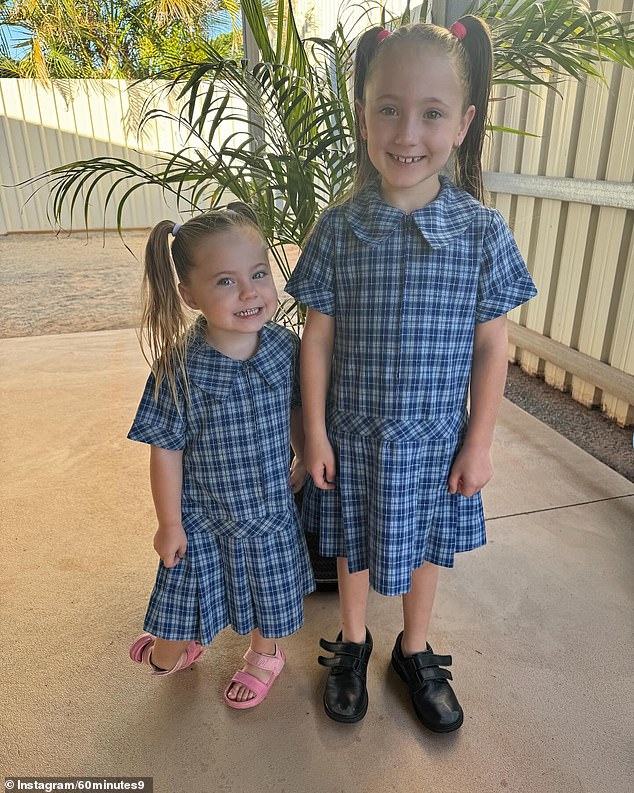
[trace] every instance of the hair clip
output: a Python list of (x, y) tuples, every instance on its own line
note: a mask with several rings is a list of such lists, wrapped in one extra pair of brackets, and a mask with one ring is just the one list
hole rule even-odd
[(171, 234), (175, 237), (181, 227), (181, 224), (179, 223), (174, 224)]
[(449, 30), (457, 39), (461, 41), (465, 38), (467, 34), (467, 30), (463, 23), (456, 21), (450, 26)]
[(378, 32), (376, 38), (377, 38), (377, 42), (380, 43), (385, 39), (391, 35), (390, 31), (384, 28)]

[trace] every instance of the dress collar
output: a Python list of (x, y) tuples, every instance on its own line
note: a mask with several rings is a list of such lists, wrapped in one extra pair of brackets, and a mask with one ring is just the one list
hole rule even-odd
[(201, 316), (196, 320), (192, 333), (192, 338), (188, 346), (187, 367), (189, 379), (220, 402), (227, 398), (238, 375), (245, 367), (253, 370), (271, 390), (276, 390), (284, 384), (287, 378), (287, 372), (280, 366), (276, 356), (270, 354), (270, 347), (274, 342), (275, 326), (268, 322), (260, 332), (260, 343), (255, 355), (246, 360), (236, 360), (221, 353), (208, 344), (205, 337), (206, 320)]
[[(431, 248), (441, 248), (446, 245), (453, 239), (464, 234), (481, 204), (466, 192), (457, 188), (447, 177), (440, 175), (441, 188), (437, 197), (429, 204), (410, 213), (416, 226)], [(358, 195), (344, 205), (345, 217), (352, 231), (361, 241), (371, 245), (379, 244), (394, 232), (407, 213), (384, 202), (380, 194), (378, 180), (375, 180)]]

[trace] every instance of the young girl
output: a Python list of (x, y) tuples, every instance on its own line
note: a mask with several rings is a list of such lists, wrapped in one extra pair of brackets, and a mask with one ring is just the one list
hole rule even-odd
[[(263, 701), (286, 659), (276, 640), (297, 631), (303, 623), (303, 597), (315, 587), (304, 536), (299, 526), (292, 493), (302, 486), (305, 474), (297, 375), (298, 339), (292, 332), (269, 322), (276, 310), (277, 294), (268, 262), (267, 249), (253, 213), (246, 205), (236, 203), (177, 225), (163, 220), (151, 232), (145, 252), (145, 305), (143, 328), (154, 365), (128, 438), (150, 444), (150, 480), (158, 523), (153, 545), (161, 559), (142, 634), (133, 644), (129, 654), (134, 661), (149, 665), (155, 675), (168, 675), (192, 665), (219, 631), (230, 624), (240, 634), (250, 633), (250, 646), (244, 657), (245, 664), (225, 689), (225, 703), (234, 708), (251, 708)], [(191, 325), (182, 301), (201, 315)], [(295, 454), (289, 475), (291, 443)]]
[[(404, 629), (396, 638), (391, 664), (408, 686), (418, 719), (429, 729), (444, 733), (460, 728), (464, 714), (449, 683), (451, 657), (434, 654), (427, 641), (439, 567), (453, 567), (455, 553), (476, 548), (486, 543), (480, 492), (492, 475), (490, 453), (497, 410), (503, 393), (507, 362), (506, 312), (535, 295), (536, 290), (501, 214), (482, 205), (481, 155), (491, 78), (492, 50), (485, 23), (467, 15), (448, 30), (421, 23), (392, 32), (376, 28), (363, 34), (356, 55), (354, 86), (357, 121), (357, 175), (352, 198), (322, 214), (286, 289), (309, 307), (301, 350), (306, 467), (312, 478), (304, 498), (306, 524), (321, 531), (320, 554), (338, 557), (341, 631), (335, 642), (320, 641), (335, 657), (318, 659), (329, 671), (324, 698), (326, 714), (339, 722), (357, 722), (367, 711), (366, 667), (374, 644), (365, 623), (368, 584), (383, 595), (402, 595)], [(440, 172), (454, 153), (457, 188)], [(466, 408), (469, 385), (471, 414)]]

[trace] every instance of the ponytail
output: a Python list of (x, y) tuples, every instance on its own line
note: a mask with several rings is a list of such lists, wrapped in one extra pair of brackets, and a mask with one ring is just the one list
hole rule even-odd
[(357, 44), (355, 59), (353, 88), (355, 105), (355, 158), (356, 170), (354, 188), (354, 192), (358, 193), (368, 184), (377, 173), (368, 156), (366, 142), (361, 134), (357, 107), (356, 102), (363, 103), (366, 80), (369, 67), (382, 43), (381, 38), (384, 29), (380, 27), (373, 27), (365, 32), (360, 38)]
[(167, 379), (174, 401), (178, 404), (176, 384), (177, 372), (186, 377), (183, 339), (190, 324), (190, 317), (177, 289), (176, 274), (170, 251), (169, 236), (181, 233), (179, 226), (168, 220), (162, 220), (151, 230), (145, 249), (142, 288), (143, 309), (141, 323), (141, 343), (145, 358), (152, 367), (155, 378), (155, 399), (164, 379)]
[(179, 378), (182, 382), (186, 399), (189, 392), (186, 364), (187, 348), (192, 329), (192, 312), (185, 306), (176, 283), (188, 284), (195, 250), (201, 239), (209, 235), (241, 227), (253, 229), (264, 239), (257, 217), (252, 208), (241, 202), (232, 202), (224, 210), (214, 210), (191, 219), (181, 225), (168, 220), (161, 221), (151, 231), (145, 248), (142, 290), (143, 307), (141, 325), (141, 344), (144, 356), (152, 368), (155, 378), (155, 398), (165, 378), (177, 406), (179, 402), (176, 383)]
[(464, 35), (457, 35), (466, 57), (465, 61), (468, 89), (467, 104), (475, 105), (475, 114), (465, 137), (456, 153), (455, 162), (455, 183), (482, 202), (484, 198), (484, 190), (482, 174), (482, 154), (488, 119), (488, 108), (492, 79), (493, 57), (492, 43), (486, 23), (478, 17), (466, 15), (451, 27)]

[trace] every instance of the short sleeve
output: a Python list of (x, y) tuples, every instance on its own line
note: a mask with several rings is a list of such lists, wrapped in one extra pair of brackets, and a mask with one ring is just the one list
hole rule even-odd
[(152, 373), (147, 381), (134, 421), (127, 437), (132, 440), (141, 442), (169, 450), (184, 450), (185, 443), (184, 401), (180, 390), (177, 385), (179, 401), (177, 406), (167, 380), (163, 379), (156, 399), (154, 393), (155, 379)]
[(335, 250), (332, 217), (332, 212), (326, 212), (319, 219), (306, 244), (298, 260), (294, 270), (285, 288), (286, 292), (314, 310), (332, 316), (334, 315), (333, 267)]
[(535, 296), (537, 291), (513, 236), (502, 216), (497, 210), (491, 210), (492, 218), (484, 239), (484, 255), (480, 273), (478, 288), (478, 300), (476, 310), (476, 322), (486, 322), (504, 314)]

